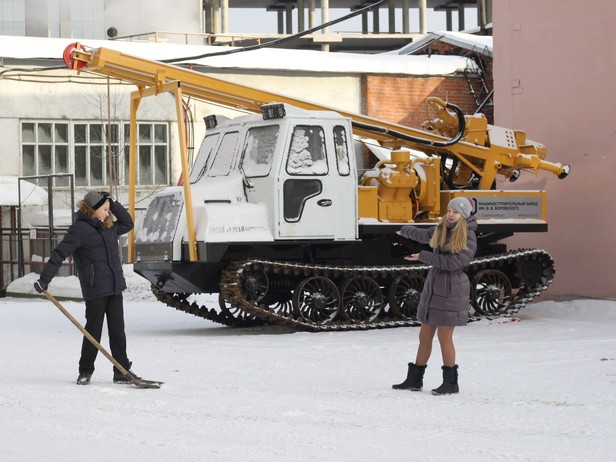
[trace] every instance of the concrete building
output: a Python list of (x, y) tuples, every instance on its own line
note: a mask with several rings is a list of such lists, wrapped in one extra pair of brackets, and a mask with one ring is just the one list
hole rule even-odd
[[(352, 51), (373, 52), (397, 49), (428, 32), (428, 14), (446, 17), (446, 30), (465, 30), (473, 17), (472, 23), (481, 26), (491, 22), (491, 0), (259, 0), (176, 0), (173, 4), (173, 14), (169, 14), (169, 3), (159, 0), (150, 1), (138, 0), (127, 2), (120, 0), (0, 0), (0, 35), (60, 38), (101, 39), (132, 38), (190, 44), (232, 44), (245, 46), (264, 43), (285, 38), (282, 47), (298, 49), (319, 49), (325, 51)], [(277, 31), (261, 30), (257, 33), (249, 34), (241, 27), (255, 10), (276, 17)], [(361, 26), (349, 31), (342, 22), (342, 30), (324, 26), (334, 19), (334, 12), (361, 17)], [(290, 40), (289, 36), (300, 33), (306, 35)], [(411, 11), (417, 19), (411, 23)], [(312, 33), (306, 33), (313, 28), (320, 28)]]
[(616, 2), (593, 0), (582, 3), (572, 0), (502, 0), (494, 3), (494, 50), (495, 122), (499, 125), (523, 129), (528, 133), (529, 138), (539, 140), (548, 147), (548, 158), (572, 165), (572, 172), (566, 180), (559, 181), (547, 176), (525, 176), (512, 186), (521, 189), (546, 189), (549, 193), (548, 214), (549, 232), (541, 235), (517, 236), (510, 241), (515, 246), (545, 248), (555, 257), (556, 277), (549, 292), (550, 296), (616, 298), (616, 273), (613, 266), (616, 259), (616, 249), (612, 244), (616, 219), (613, 196), (616, 191), (613, 177), (616, 170), (616, 124), (612, 115), (615, 99), (612, 89), (616, 65), (616, 57), (611, 51), (616, 45), (616, 35), (611, 20), (616, 14)]

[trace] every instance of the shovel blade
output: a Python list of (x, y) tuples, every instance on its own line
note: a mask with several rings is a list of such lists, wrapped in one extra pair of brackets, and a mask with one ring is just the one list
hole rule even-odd
[(139, 388), (150, 389), (159, 389), (163, 383), (164, 382), (150, 380), (140, 379), (136, 379), (131, 381), (132, 384)]

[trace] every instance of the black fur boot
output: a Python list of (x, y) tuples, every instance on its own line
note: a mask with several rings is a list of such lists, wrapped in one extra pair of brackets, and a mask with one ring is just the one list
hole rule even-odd
[(418, 366), (413, 363), (408, 363), (408, 371), (406, 380), (404, 382), (392, 386), (393, 389), (399, 389), (414, 391), (420, 391), (423, 386), (423, 377), (427, 366)]
[(432, 394), (435, 395), (453, 394), (459, 392), (458, 379), (458, 365), (454, 365), (453, 367), (442, 366), (443, 376), (443, 381), (442, 385), (437, 388), (432, 390)]

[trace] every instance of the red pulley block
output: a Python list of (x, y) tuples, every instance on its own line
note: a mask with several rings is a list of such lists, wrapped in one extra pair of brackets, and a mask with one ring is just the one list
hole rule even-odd
[(63, 59), (65, 63), (69, 68), (74, 69), (80, 69), (85, 67), (86, 63), (82, 61), (75, 61), (73, 58), (73, 52), (76, 50), (83, 50), (82, 46), (77, 42), (70, 44), (65, 48), (63, 55)]

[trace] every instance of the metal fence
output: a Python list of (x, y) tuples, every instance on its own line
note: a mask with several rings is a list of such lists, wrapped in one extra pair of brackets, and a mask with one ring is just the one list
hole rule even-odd
[[(3, 227), (0, 231), (0, 273), (1, 281), (0, 296), (4, 295), (9, 284), (23, 275), (33, 272), (40, 273), (52, 250), (64, 237), (66, 230), (54, 230), (51, 236), (48, 230), (23, 230), (19, 233), (14, 229)], [(72, 258), (68, 257), (64, 262), (58, 273), (59, 276), (69, 276), (75, 274)]]

